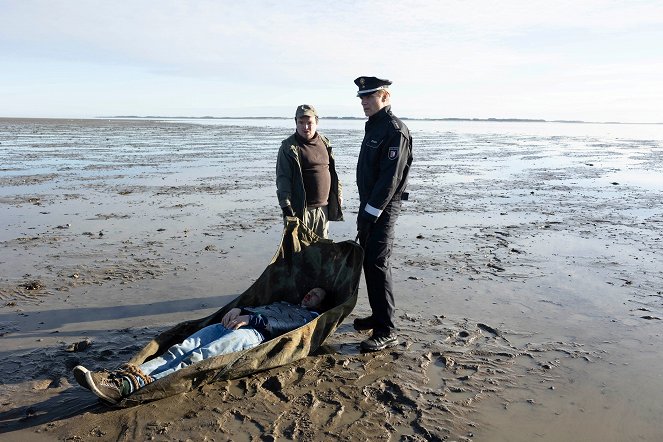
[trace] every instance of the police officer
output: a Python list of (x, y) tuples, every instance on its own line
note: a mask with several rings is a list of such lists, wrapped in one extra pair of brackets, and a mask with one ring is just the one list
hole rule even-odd
[(375, 77), (362, 76), (355, 79), (363, 110), (368, 119), (365, 126), (365, 134), (359, 155), (356, 176), (360, 200), (357, 222), (358, 238), (365, 252), (363, 266), (372, 316), (355, 319), (353, 327), (357, 330), (373, 330), (371, 337), (361, 342), (361, 349), (368, 351), (376, 351), (397, 345), (398, 341), (394, 321), (394, 297), (390, 258), (393, 246), (395, 223), (401, 209), (401, 201), (407, 198), (406, 185), (412, 158), (412, 140), (407, 126), (391, 112), (389, 87), (392, 81)]

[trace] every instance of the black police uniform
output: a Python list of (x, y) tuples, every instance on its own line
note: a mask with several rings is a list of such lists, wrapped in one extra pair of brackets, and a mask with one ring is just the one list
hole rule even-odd
[(365, 253), (363, 265), (370, 305), (372, 310), (373, 332), (375, 336), (387, 336), (396, 330), (393, 319), (394, 305), (393, 286), (390, 259), (393, 246), (395, 223), (401, 209), (401, 200), (407, 198), (405, 191), (409, 171), (412, 160), (412, 140), (408, 127), (391, 112), (391, 106), (386, 106), (369, 118), (365, 126), (365, 134), (358, 160), (356, 177), (360, 199), (358, 219), (359, 239)]

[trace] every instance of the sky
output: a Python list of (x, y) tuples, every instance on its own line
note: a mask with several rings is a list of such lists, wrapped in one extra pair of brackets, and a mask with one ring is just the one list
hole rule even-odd
[(401, 118), (531, 118), (535, 119), (663, 123), (663, 1), (616, 0), (476, 1), (427, 0), (334, 1), (118, 0), (0, 0), (0, 117), (59, 117), (70, 118), (127, 115), (189, 116), (260, 116), (291, 117), (298, 103), (314, 104), (321, 116), (363, 116), (353, 80), (361, 75), (391, 79), (392, 109)]

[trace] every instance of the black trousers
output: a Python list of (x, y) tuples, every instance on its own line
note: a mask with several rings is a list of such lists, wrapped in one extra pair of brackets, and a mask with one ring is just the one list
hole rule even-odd
[(401, 200), (390, 202), (373, 226), (366, 240), (361, 245), (364, 249), (363, 268), (372, 315), (375, 325), (372, 331), (376, 334), (388, 334), (396, 331), (394, 320), (394, 312), (395, 308), (391, 264), (390, 259), (392, 254), (396, 221), (401, 209)]

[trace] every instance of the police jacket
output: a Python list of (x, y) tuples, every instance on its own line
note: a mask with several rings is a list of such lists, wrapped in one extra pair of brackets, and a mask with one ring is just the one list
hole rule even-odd
[[(251, 314), (257, 319), (252, 319), (250, 325), (262, 332), (266, 331), (268, 335), (266, 338), (273, 338), (305, 325), (319, 315), (319, 314), (304, 307), (283, 301), (280, 301), (269, 305), (257, 307), (244, 307), (242, 310)], [(264, 330), (259, 329), (264, 327)]]
[[(303, 220), (306, 207), (306, 198), (300, 156), (300, 149), (294, 134), (282, 141), (278, 154), (276, 166), (276, 183), (278, 200), (281, 207), (291, 206), (297, 217)], [(328, 201), (328, 220), (333, 221), (343, 221), (343, 216), (341, 208), (342, 188), (335, 167), (335, 162), (329, 140), (323, 134), (318, 134), (326, 147), (329, 155), (329, 168), (331, 179), (330, 195)]]
[(392, 200), (403, 198), (412, 159), (412, 139), (407, 126), (391, 112), (391, 106), (386, 106), (370, 117), (365, 126), (365, 136), (362, 143), (357, 166), (357, 182), (360, 200), (359, 216), (370, 216), (375, 222)]

